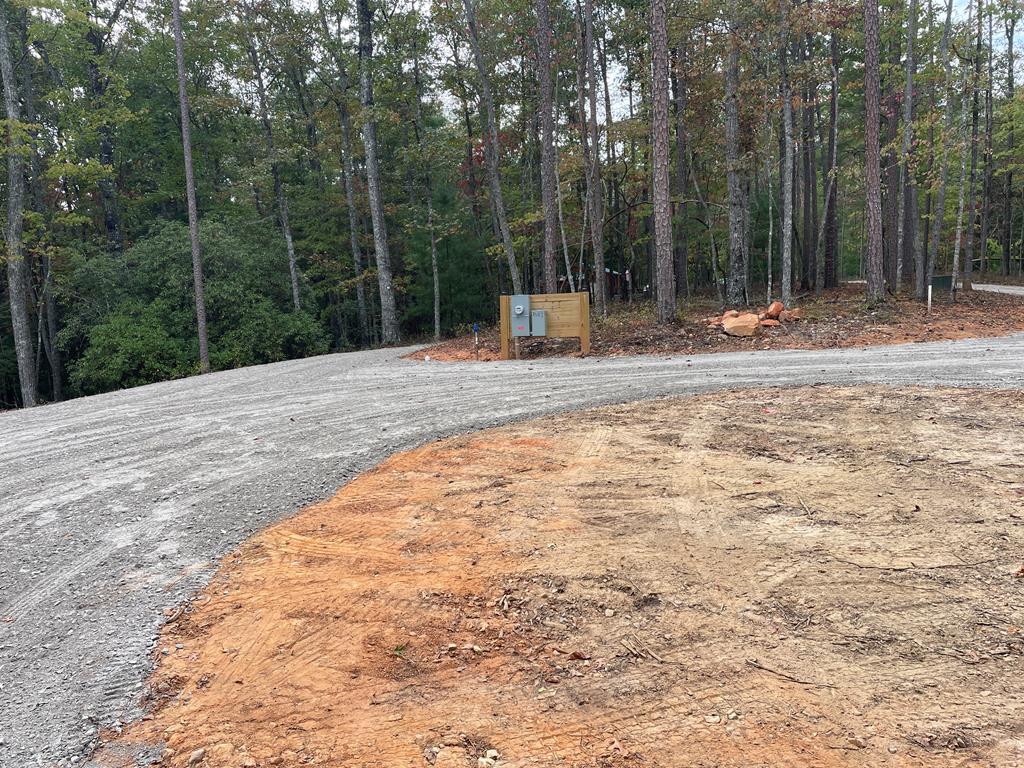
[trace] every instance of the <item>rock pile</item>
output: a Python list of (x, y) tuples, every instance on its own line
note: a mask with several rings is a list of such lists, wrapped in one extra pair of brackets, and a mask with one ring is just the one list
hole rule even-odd
[(759, 313), (728, 310), (721, 316), (705, 318), (709, 327), (720, 327), (725, 334), (733, 336), (752, 336), (757, 334), (761, 328), (770, 327), (776, 327), (783, 323), (801, 320), (804, 314), (800, 308), (787, 310), (780, 301), (774, 301), (764, 310)]

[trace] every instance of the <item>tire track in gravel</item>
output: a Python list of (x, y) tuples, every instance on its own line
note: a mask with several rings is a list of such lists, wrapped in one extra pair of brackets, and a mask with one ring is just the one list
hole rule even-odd
[(407, 350), (381, 350), (292, 361), (159, 384), (24, 411), (0, 414), (0, 731), (0, 767), (69, 762), (89, 751), (98, 727), (137, 717), (137, 697), (163, 610), (181, 602), (208, 579), (218, 558), (256, 531), (314, 501), (329, 497), (339, 486), (391, 453), (440, 437), (528, 417), (594, 405), (763, 384), (869, 383), (1020, 387), (1024, 368), (1024, 334), (1001, 338), (848, 350), (731, 353), (704, 356), (558, 360), (512, 363), (421, 364), (396, 359)]

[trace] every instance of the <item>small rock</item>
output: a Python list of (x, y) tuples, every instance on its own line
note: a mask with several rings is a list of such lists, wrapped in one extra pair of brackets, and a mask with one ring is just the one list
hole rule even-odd
[(764, 319), (759, 322), (762, 327), (776, 327), (780, 325), (780, 321), (773, 319)]
[(480, 757), (477, 762), (478, 764), (478, 768), (493, 768), (494, 764), (494, 760), (486, 757)]
[(606, 617), (613, 617), (615, 613), (616, 612), (612, 609), (608, 608), (609, 609), (605, 609), (604, 613)]
[(867, 747), (867, 743), (862, 739), (858, 737), (851, 737), (847, 740), (852, 746), (858, 749), (863, 749)]
[(769, 306), (765, 313), (766, 318), (774, 320), (778, 319), (780, 315), (785, 309), (785, 307), (781, 301), (773, 301)]
[(485, 754), (486, 757), (495, 761), (500, 758), (500, 754), (498, 750), (494, 749), (489, 749)]
[(711, 714), (704, 717), (705, 722), (711, 724), (716, 724), (721, 722), (721, 717), (717, 714)]
[(190, 756), (187, 763), (188, 766), (192, 766), (197, 765), (203, 761), (206, 754), (206, 749), (201, 748), (194, 751)]

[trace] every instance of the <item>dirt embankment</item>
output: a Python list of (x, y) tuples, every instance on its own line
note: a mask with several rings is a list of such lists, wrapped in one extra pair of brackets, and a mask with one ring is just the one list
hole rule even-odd
[[(1024, 330), (1024, 299), (1020, 296), (979, 292), (961, 292), (954, 304), (946, 296), (936, 297), (930, 317), (921, 303), (909, 297), (893, 298), (877, 308), (867, 308), (864, 303), (863, 286), (851, 285), (818, 298), (806, 297), (799, 302), (802, 319), (770, 328), (762, 327), (754, 337), (738, 338), (724, 334), (720, 326), (709, 327), (706, 318), (723, 314), (720, 304), (697, 300), (681, 308), (679, 322), (666, 327), (656, 324), (653, 307), (645, 303), (632, 306), (614, 305), (609, 319), (593, 319), (591, 337), (592, 355), (605, 356), (637, 354), (690, 354), (768, 349), (800, 349), (852, 347), (998, 336)], [(413, 353), (409, 358), (442, 361), (469, 361), (477, 359), (473, 336), (461, 336)], [(521, 341), (521, 358), (579, 355), (579, 342), (574, 339), (528, 339)], [(497, 329), (483, 329), (478, 359), (486, 361), (499, 359), (500, 345)]]
[(107, 766), (135, 747), (164, 747), (167, 766), (388, 766), (471, 768), (479, 766), (814, 766), (1008, 766), (1024, 764), (1023, 581), (1018, 572), (1024, 550), (1024, 394), (919, 390), (804, 388), (714, 395), (607, 408), (493, 430), (400, 454), (320, 504), (260, 534), (229, 559), (208, 589), (162, 632), (151, 713), (97, 756)]

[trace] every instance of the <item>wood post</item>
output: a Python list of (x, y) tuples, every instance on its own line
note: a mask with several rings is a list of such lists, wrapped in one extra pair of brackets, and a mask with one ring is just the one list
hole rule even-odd
[(590, 352), (590, 325), (589, 302), (589, 292), (583, 291), (578, 294), (580, 301), (580, 328), (579, 335), (581, 347), (581, 354), (586, 357)]
[(500, 320), (499, 324), (500, 346), (500, 360), (510, 360), (510, 354), (511, 331), (510, 310), (510, 296), (506, 295), (502, 295), (499, 299), (499, 312)]
[[(547, 328), (549, 337), (576, 337), (580, 338), (581, 352), (586, 357), (590, 352), (590, 300), (589, 293), (584, 291), (573, 294), (539, 294), (530, 296), (531, 309), (542, 309), (547, 312)], [(518, 360), (519, 338), (513, 338), (511, 323), (511, 297), (503, 294), (499, 301), (500, 360), (509, 360), (514, 354)]]

